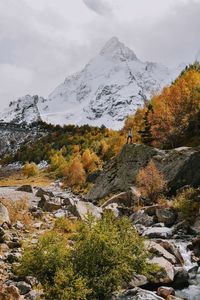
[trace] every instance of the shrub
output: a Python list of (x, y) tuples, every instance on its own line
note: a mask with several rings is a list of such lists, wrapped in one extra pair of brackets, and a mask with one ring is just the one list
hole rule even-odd
[(23, 257), (20, 265), (16, 271), (17, 274), (21, 276), (31, 275), (36, 277), (40, 281), (43, 286), (45, 293), (45, 299), (52, 300), (58, 299), (59, 300), (69, 300), (86, 299), (86, 295), (90, 292), (86, 286), (86, 282), (84, 278), (74, 273), (73, 266), (71, 258), (71, 251), (67, 245), (67, 239), (61, 235), (53, 231), (45, 233), (43, 237), (39, 241), (35, 249), (31, 249), (27, 248)]
[(164, 180), (164, 175), (160, 172), (158, 170), (155, 165), (153, 161), (150, 161), (148, 165), (144, 168), (139, 171), (136, 177), (136, 184), (138, 187), (141, 193), (144, 197), (149, 199), (153, 202), (157, 200), (157, 199), (162, 193), (166, 191), (167, 183), (165, 179)]
[(173, 203), (174, 208), (178, 210), (180, 213), (181, 217), (185, 220), (189, 222), (193, 221), (195, 217), (199, 214), (200, 205), (198, 196), (199, 196), (197, 191), (193, 188), (189, 188), (181, 192), (174, 198)]
[(38, 174), (39, 170), (37, 166), (34, 162), (30, 163), (27, 162), (23, 167), (23, 171), (24, 175), (28, 177), (35, 176)]
[(87, 222), (83, 223), (79, 229), (73, 255), (74, 257), (75, 270), (87, 280), (89, 288), (93, 291), (91, 299), (105, 299), (114, 291), (120, 287), (125, 283), (128, 283), (132, 276), (133, 272), (142, 273), (145, 271), (146, 263), (146, 253), (144, 249), (143, 240), (137, 233), (128, 219), (129, 218), (115, 219), (111, 212), (107, 212), (102, 219), (97, 221), (90, 217), (88, 218)]
[(79, 159), (77, 158), (79, 157), (76, 157), (70, 161), (68, 165), (69, 166), (66, 166), (63, 172), (64, 177), (64, 181), (66, 185), (71, 187), (81, 185), (85, 183), (85, 172), (83, 166), (83, 165)]
[(60, 175), (61, 175), (63, 171), (66, 166), (67, 163), (66, 162), (65, 158), (63, 156), (62, 151), (57, 151), (53, 153), (50, 157), (50, 170), (53, 171), (57, 171), (59, 176)]
[(101, 220), (96, 220), (90, 215), (85, 222), (81, 222), (73, 239), (74, 243), (74, 247), (69, 247), (64, 232), (60, 233), (56, 230), (46, 233), (39, 241), (36, 247), (32, 248), (27, 248), (19, 266), (17, 268), (17, 275), (24, 276), (31, 275), (36, 277), (42, 283), (45, 293), (45, 299), (52, 300), (64, 300), (105, 299), (109, 299), (111, 293), (130, 281), (134, 272), (147, 275), (148, 269), (146, 261), (147, 254), (144, 248), (143, 240), (137, 233), (128, 218), (117, 219), (108, 211)]

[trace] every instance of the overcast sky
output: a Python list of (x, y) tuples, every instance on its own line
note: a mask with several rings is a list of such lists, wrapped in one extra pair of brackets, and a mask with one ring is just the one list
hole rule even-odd
[(184, 62), (192, 62), (200, 49), (200, 0), (0, 0), (0, 109), (11, 101), (26, 94), (38, 94), (45, 97), (70, 74), (81, 69), (88, 61), (98, 53), (108, 39), (115, 35), (130, 48), (132, 48), (140, 60), (147, 60), (159, 62), (172, 66)]

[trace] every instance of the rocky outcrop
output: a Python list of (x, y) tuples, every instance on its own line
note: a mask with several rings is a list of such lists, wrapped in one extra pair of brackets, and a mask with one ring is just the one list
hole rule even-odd
[(127, 290), (122, 292), (117, 295), (113, 295), (112, 300), (163, 300), (163, 298), (150, 291), (144, 290), (140, 288), (135, 288), (133, 289)]
[(176, 190), (186, 185), (198, 186), (200, 183), (200, 172), (198, 171), (200, 167), (200, 148), (195, 148), (183, 147), (171, 150), (161, 150), (144, 145), (134, 144), (129, 145), (125, 145), (120, 154), (108, 163), (105, 167), (103, 171), (97, 179), (95, 184), (88, 194), (88, 198), (92, 200), (100, 199), (110, 194), (114, 193), (127, 191), (134, 183), (139, 170), (147, 165), (151, 159), (157, 167), (164, 175), (168, 183), (169, 192), (175, 194)]
[(2, 225), (4, 223), (10, 223), (9, 213), (7, 208), (1, 203), (0, 204), (0, 225)]

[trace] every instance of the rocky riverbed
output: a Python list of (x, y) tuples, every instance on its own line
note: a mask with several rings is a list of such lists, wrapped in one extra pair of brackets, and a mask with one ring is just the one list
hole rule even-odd
[(148, 281), (146, 277), (135, 273), (127, 289), (119, 293), (113, 294), (113, 299), (151, 300), (162, 299), (177, 299), (200, 300), (200, 290), (199, 286), (200, 280), (199, 266), (200, 262), (200, 239), (197, 234), (199, 229), (197, 221), (196, 227), (191, 227), (183, 221), (180, 221), (175, 210), (158, 204), (144, 207), (134, 213), (133, 210), (135, 204), (140, 196), (140, 194), (135, 187), (130, 188), (127, 192), (120, 193), (109, 199), (101, 206), (95, 205), (79, 195), (74, 195), (70, 190), (62, 191), (59, 186), (54, 186), (44, 189), (28, 186), (23, 186), (19, 188), (14, 187), (10, 188), (0, 188), (0, 199), (12, 202), (26, 200), (28, 203), (28, 208), (32, 221), (32, 228), (30, 231), (21, 221), (11, 222), (8, 209), (2, 203), (0, 206), (0, 247), (1, 251), (0, 258), (0, 276), (3, 286), (0, 292), (0, 299), (4, 299), (2, 295), (9, 293), (15, 294), (14, 299), (36, 299), (43, 291), (34, 291), (34, 286), (37, 279), (29, 277), (21, 279), (13, 275), (12, 268), (18, 261), (23, 253), (23, 243), (27, 242), (32, 244), (36, 244), (40, 236), (47, 230), (53, 228), (55, 220), (58, 218), (65, 217), (71, 219), (84, 219), (89, 211), (96, 218), (101, 218), (102, 214), (105, 210), (111, 210), (117, 218), (124, 215), (128, 216), (140, 235), (146, 238), (145, 242), (146, 248), (150, 251), (151, 255), (148, 262), (159, 264), (162, 268), (162, 272), (157, 274), (156, 281), (152, 282)]

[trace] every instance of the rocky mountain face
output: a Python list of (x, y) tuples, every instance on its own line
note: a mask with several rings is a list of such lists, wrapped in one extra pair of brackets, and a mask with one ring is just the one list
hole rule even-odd
[(0, 114), (0, 120), (2, 121), (9, 122), (17, 124), (25, 123), (26, 124), (30, 124), (41, 120), (41, 117), (38, 106), (39, 103), (43, 103), (45, 101), (42, 97), (34, 96), (27, 95), (21, 98), (20, 98), (16, 101), (10, 102), (9, 107), (4, 112)]
[(123, 122), (127, 115), (134, 113), (137, 108), (143, 106), (144, 102), (148, 99), (155, 93), (159, 91), (166, 85), (170, 84), (178, 75), (183, 67), (172, 70), (158, 63), (144, 62), (138, 59), (134, 52), (123, 44), (115, 36), (106, 43), (106, 44), (97, 56), (88, 63), (82, 71), (70, 76), (51, 93), (47, 100), (37, 97), (26, 96), (11, 104), (7, 111), (0, 116), (0, 118), (8, 122), (25, 122), (29, 123), (41, 118), (45, 121), (55, 124), (75, 124), (79, 125), (86, 124), (101, 126), (103, 124), (108, 127), (117, 129), (123, 126)]
[(120, 154), (108, 163), (105, 167), (103, 171), (97, 179), (95, 185), (90, 191), (88, 197), (89, 199), (94, 200), (100, 199), (110, 194), (122, 191), (126, 191), (133, 186), (139, 170), (147, 165), (152, 159), (156, 166), (164, 175), (168, 182), (168, 186), (172, 194), (178, 189), (186, 185), (198, 186), (200, 182), (200, 175), (197, 171), (200, 166), (200, 148), (192, 148), (184, 147), (171, 150), (160, 150), (148, 146), (136, 144), (131, 145), (125, 145)]

